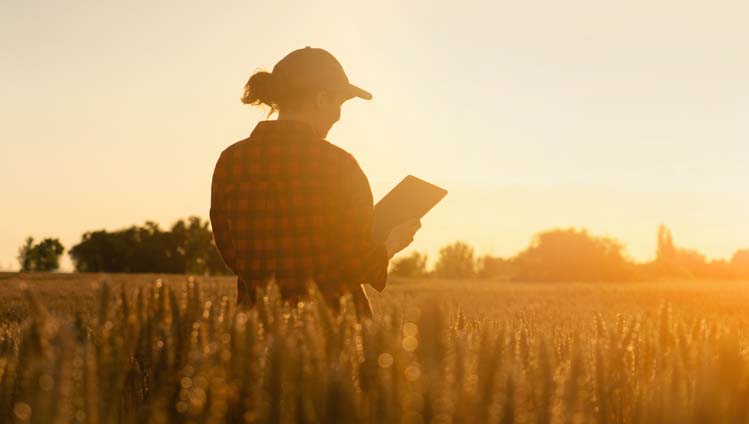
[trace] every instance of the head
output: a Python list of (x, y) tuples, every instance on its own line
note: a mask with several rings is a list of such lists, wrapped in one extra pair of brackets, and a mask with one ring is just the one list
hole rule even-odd
[(241, 99), (244, 104), (265, 105), (271, 109), (268, 116), (278, 111), (278, 119), (292, 119), (306, 122), (315, 130), (320, 137), (324, 138), (334, 123), (339, 121), (342, 103), (353, 97), (360, 97), (368, 100), (372, 98), (370, 93), (349, 83), (348, 79), (339, 62), (326, 50), (306, 47), (292, 52), (276, 64), (272, 72), (260, 71), (254, 73), (244, 87), (244, 94)]

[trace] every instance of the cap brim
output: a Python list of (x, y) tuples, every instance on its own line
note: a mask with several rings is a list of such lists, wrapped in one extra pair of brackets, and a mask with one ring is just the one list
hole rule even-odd
[(350, 83), (347, 90), (347, 95), (348, 99), (355, 97), (361, 98), (367, 100), (372, 100), (372, 94), (365, 90)]

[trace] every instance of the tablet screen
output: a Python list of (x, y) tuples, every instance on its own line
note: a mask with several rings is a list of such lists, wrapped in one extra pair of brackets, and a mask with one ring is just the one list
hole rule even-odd
[(421, 218), (428, 212), (447, 194), (447, 190), (411, 175), (408, 175), (376, 204), (374, 210), (373, 236), (375, 240), (384, 241), (392, 229), (399, 224), (411, 218)]

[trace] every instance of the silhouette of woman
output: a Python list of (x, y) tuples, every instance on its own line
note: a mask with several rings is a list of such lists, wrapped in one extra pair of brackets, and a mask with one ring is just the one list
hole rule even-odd
[(332, 125), (339, 120), (342, 103), (351, 98), (372, 99), (370, 93), (350, 83), (342, 67), (333, 55), (325, 50), (308, 46), (291, 52), (277, 63), (271, 72), (260, 71), (253, 74), (244, 87), (243, 104), (270, 106), (269, 116), (278, 111), (278, 119), (259, 121), (248, 137), (235, 143), (223, 150), (215, 166), (212, 183), (210, 215), (215, 241), (226, 266), (237, 275), (238, 305), (254, 305), (255, 290), (274, 278), (284, 299), (295, 302), (305, 294), (310, 282), (315, 282), (331, 308), (338, 309), (340, 296), (350, 293), (359, 313), (367, 315), (372, 311), (360, 285), (367, 282), (380, 292), (386, 287), (388, 262), (397, 253), (409, 245), (421, 224), (416, 218), (394, 228), (383, 244), (372, 238), (373, 198), (368, 180), (353, 155), (325, 139)]

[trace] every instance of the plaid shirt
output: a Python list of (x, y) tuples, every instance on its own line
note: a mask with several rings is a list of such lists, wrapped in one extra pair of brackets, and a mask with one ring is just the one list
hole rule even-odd
[(330, 301), (344, 292), (352, 293), (358, 308), (366, 301), (360, 284), (368, 283), (380, 291), (385, 287), (389, 260), (383, 243), (375, 242), (372, 237), (373, 199), (369, 183), (355, 158), (351, 154), (316, 135), (310, 126), (302, 122), (269, 120), (259, 122), (248, 138), (232, 144), (222, 152), (215, 167), (212, 183), (210, 216), (215, 242), (226, 265), (238, 277), (238, 303), (251, 302), (256, 286), (275, 276), (284, 297), (295, 297), (302, 293), (306, 280), (311, 278)]

